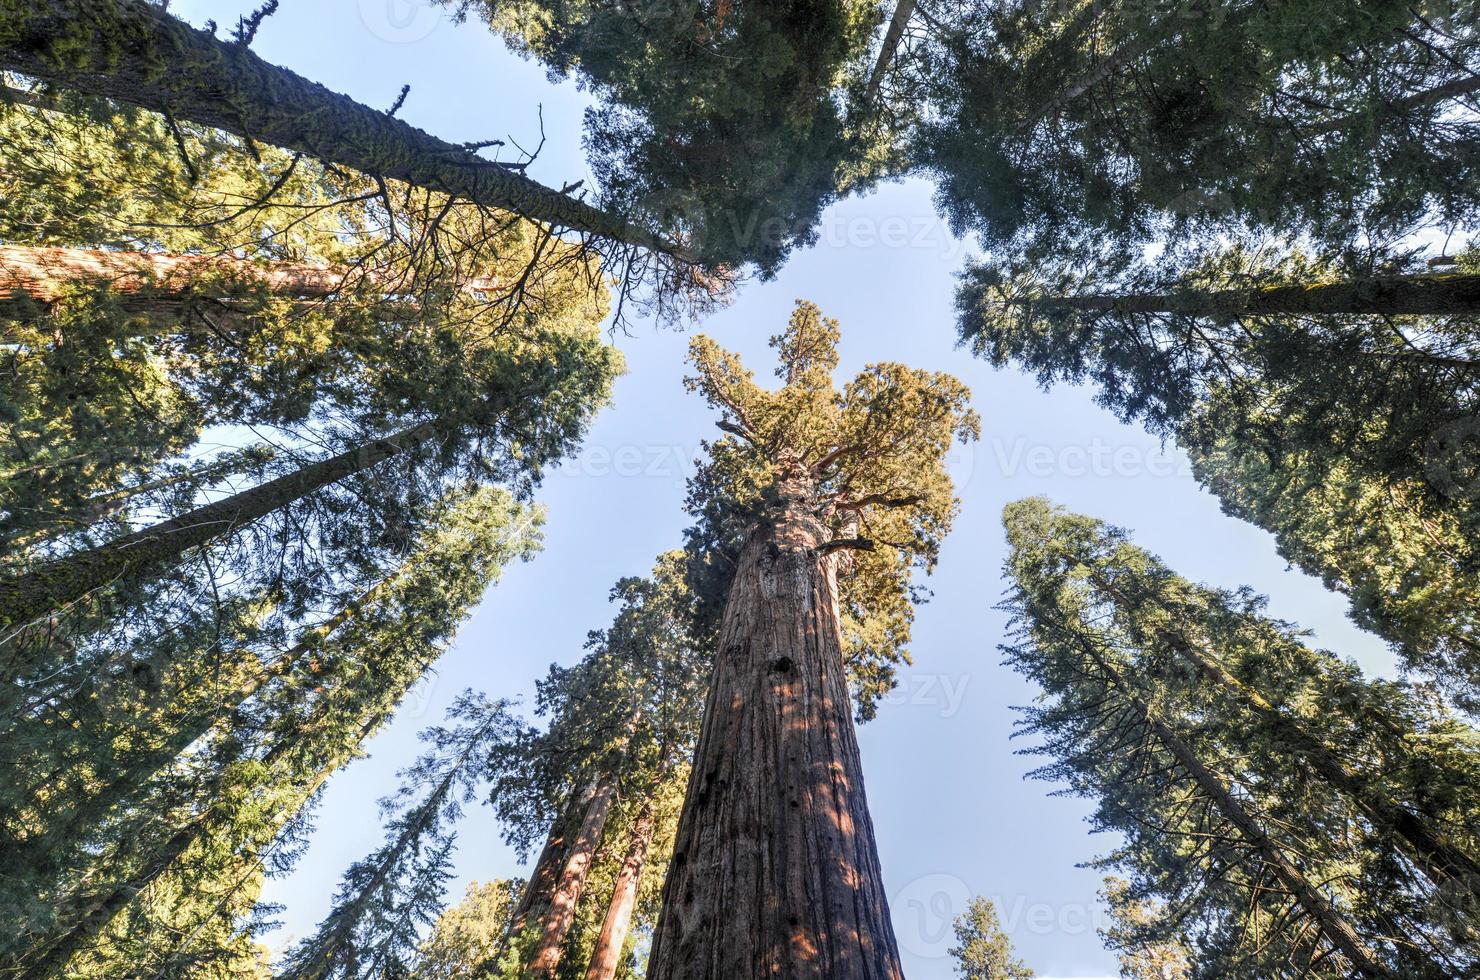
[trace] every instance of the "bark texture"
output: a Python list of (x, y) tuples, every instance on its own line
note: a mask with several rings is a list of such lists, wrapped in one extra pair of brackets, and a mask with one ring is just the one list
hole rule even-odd
[(88, 94), (117, 100), (296, 151), (366, 173), (448, 193), (474, 203), (515, 212), (530, 219), (682, 257), (678, 248), (643, 228), (452, 144), (257, 57), (246, 44), (223, 40), (180, 21), (149, 0), (0, 0), (0, 66)]
[[(613, 980), (621, 964), (621, 954), (630, 931), (641, 879), (656, 828), (656, 810), (650, 794), (645, 800), (632, 826), (627, 850), (618, 874), (606, 915), (587, 969), (586, 980)], [(654, 791), (672, 767), (666, 757), (653, 786)]]
[(836, 567), (841, 555), (817, 553), (826, 540), (806, 480), (792, 475), (777, 482), (777, 504), (746, 541), (726, 603), (713, 679), (648, 966), (649, 980), (727, 980), (768, 977), (789, 980), (901, 980), (902, 975), (866, 801), (839, 631)]
[[(196, 547), (207, 544), (300, 498), (415, 447), (437, 435), (444, 427), (438, 422), (425, 422), (385, 439), (374, 440), (242, 492), (88, 550), (53, 561), (28, 572), (0, 580), (0, 627), (20, 628), (87, 595), (90, 591), (122, 578), (145, 575)], [(6, 669), (10, 680), (24, 672), (24, 665), (12, 665)]]
[(562, 957), (565, 940), (574, 921), (594, 856), (599, 845), (616, 795), (617, 786), (615, 776), (603, 774), (598, 780), (588, 802), (579, 830), (567, 850), (558, 882), (552, 893), (543, 918), (540, 939), (530, 960), (528, 974), (533, 977), (554, 979)]
[(1480, 312), (1480, 275), (1457, 274), (1453, 275), (1359, 279), (1320, 285), (1294, 285), (1257, 289), (1156, 294), (1096, 295), (1050, 297), (1020, 302), (1043, 311), (1074, 311), (1122, 314), (1179, 314), (1200, 316), (1279, 315), (1424, 315), (1469, 314)]

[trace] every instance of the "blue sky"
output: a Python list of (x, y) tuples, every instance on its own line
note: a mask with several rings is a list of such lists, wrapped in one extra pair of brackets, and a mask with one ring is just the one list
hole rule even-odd
[[(1197, 487), (1182, 456), (1138, 429), (1119, 424), (1082, 389), (1039, 390), (1030, 378), (986, 366), (955, 346), (951, 292), (967, 246), (951, 238), (932, 210), (929, 186), (911, 180), (829, 209), (817, 246), (795, 255), (773, 282), (746, 284), (733, 306), (698, 326), (769, 376), (768, 336), (782, 328), (797, 298), (811, 299), (843, 324), (841, 379), (870, 362), (888, 360), (955, 373), (972, 387), (986, 437), (952, 461), (964, 507), (916, 624), (913, 668), (903, 671), (900, 688), (860, 734), (869, 798), (906, 974), (914, 980), (952, 977), (949, 924), (972, 893), (994, 897), (1021, 956), (1045, 978), (1109, 977), (1116, 965), (1096, 937), (1098, 874), (1077, 867), (1110, 843), (1087, 834), (1085, 802), (1047, 797), (1051, 785), (1023, 780), (1036, 761), (1014, 754), (1012, 706), (1030, 702), (1034, 691), (998, 663), (1005, 619), (997, 611), (1005, 546), (998, 520), (1004, 503), (1033, 493), (1133, 529), (1137, 540), (1189, 577), (1226, 587), (1247, 584), (1272, 596), (1272, 613), (1315, 629), (1318, 641), (1384, 673), (1392, 662), (1380, 644), (1346, 622), (1344, 603), (1283, 563), (1266, 533), (1221, 515), (1215, 500)], [(539, 496), (549, 511), (546, 547), (533, 563), (512, 568), (479, 608), (432, 679), (421, 686), (362, 759), (332, 781), (318, 815), (316, 836), (294, 874), (270, 883), (265, 898), (286, 905), (272, 946), (304, 934), (326, 913), (339, 874), (381, 840), (374, 801), (394, 787), (394, 771), (417, 755), (416, 735), (465, 687), (528, 699), (548, 663), (578, 660), (586, 632), (609, 621), (608, 590), (617, 577), (646, 572), (656, 554), (681, 542), (683, 481), (702, 439), (714, 434), (713, 417), (681, 384), (686, 334), (641, 324), (618, 342), (630, 365), (579, 457), (551, 476)], [(552, 86), (539, 66), (521, 61), (477, 23), (453, 25), (421, 0), (285, 0), (254, 42), (257, 53), (370, 105), (388, 107), (405, 82), (413, 87), (400, 116), (447, 140), (538, 139), (541, 104), (547, 144), (531, 175), (551, 185), (588, 176), (579, 141), (584, 96), (571, 84)], [(476, 808), (462, 826), (453, 898), (467, 882), (520, 873), (485, 809)], [(170, 9), (198, 24), (213, 17), (226, 29), (256, 4), (237, 0), (175, 0)]]

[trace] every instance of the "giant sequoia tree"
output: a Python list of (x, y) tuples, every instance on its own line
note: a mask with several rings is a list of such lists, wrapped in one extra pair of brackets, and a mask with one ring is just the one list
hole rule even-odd
[(834, 386), (839, 328), (810, 304), (800, 303), (785, 332), (773, 340), (783, 386), (773, 392), (761, 388), (736, 357), (702, 336), (692, 343), (693, 388), (721, 413), (725, 437), (708, 446), (710, 458), (690, 486), (690, 505), (700, 523), (691, 537), (726, 584), (711, 687), (647, 973), (658, 980), (729, 977), (760, 972), (796, 977), (900, 977), (900, 968), (865, 799), (852, 705), (867, 713), (889, 688), (892, 666), (906, 655), (911, 615), (911, 573), (931, 568), (957, 508), (943, 460), (953, 440), (973, 438), (979, 429), (965, 389), (955, 378), (888, 363), (871, 365), (840, 390)]
[(1019, 630), (1019, 641), (1006, 648), (1011, 663), (1045, 687), (1044, 704), (1029, 711), (1025, 724), (1055, 761), (1040, 772), (1098, 800), (1096, 825), (1126, 834), (1127, 842), (1104, 861), (1132, 873), (1122, 903), (1154, 899), (1166, 905), (1156, 923), (1144, 923), (1121, 941), (1143, 949), (1195, 942), (1198, 975), (1284, 975), (1317, 957), (1321, 976), (1458, 976), (1474, 968), (1476, 829), (1471, 781), (1477, 760), (1472, 732), (1413, 691), (1363, 680), (1353, 667), (1304, 645), (1293, 627), (1259, 615), (1260, 598), (1196, 587), (1127, 542), (1123, 533), (1034, 499), (1010, 505), (1006, 514), (1013, 584), (1008, 604)]

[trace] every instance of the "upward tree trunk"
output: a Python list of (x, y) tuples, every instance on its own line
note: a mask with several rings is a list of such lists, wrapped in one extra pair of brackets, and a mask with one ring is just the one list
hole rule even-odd
[[(1319, 776), (1358, 805), (1377, 827), (1393, 835), (1413, 862), (1436, 887), (1449, 893), (1464, 891), (1480, 899), (1480, 866), (1463, 850), (1452, 845), (1425, 820), (1391, 798), (1359, 772), (1352, 769), (1303, 727), (1256, 691), (1235, 677), (1218, 657), (1193, 640), (1171, 632), (1166, 637), (1173, 649), (1208, 679), (1247, 708), (1274, 736), (1301, 756)], [(1090, 572), (1091, 584), (1114, 597), (1116, 602), (1128, 607), (1135, 601), (1094, 571)]]
[(564, 865), (544, 915), (540, 939), (529, 961), (528, 976), (552, 980), (556, 976), (566, 938), (573, 923), (595, 852), (600, 843), (617, 791), (617, 781), (614, 775), (603, 773), (598, 779), (588, 804), (579, 830), (566, 851)]
[(811, 486), (790, 475), (778, 483), (779, 504), (746, 540), (726, 603), (713, 678), (648, 967), (649, 980), (732, 980), (737, 977), (776, 977), (788, 980), (900, 980), (902, 975), (865, 798), (839, 626), (835, 558), (818, 553), (827, 533), (814, 515)]
[(877, 98), (884, 76), (894, 56), (916, 7), (916, 0), (898, 0), (881, 43), (881, 47), (866, 84), (864, 102), (866, 106), (871, 106)]
[[(91, 549), (50, 562), (28, 572), (0, 579), (0, 628), (16, 629), (86, 596), (90, 591), (117, 580), (143, 577), (192, 549), (209, 543), (303, 497), (418, 446), (446, 429), (441, 422), (425, 422), (389, 437), (368, 442), (255, 487)], [(6, 678), (13, 681), (24, 673), (27, 663), (12, 663), (6, 666)]]
[(1193, 750), (1154, 712), (1135, 688), (1131, 686), (1091, 642), (1077, 636), (1082, 648), (1110, 681), (1134, 707), (1137, 715), (1145, 722), (1155, 737), (1213, 803), (1221, 815), (1233, 826), (1316, 925), (1328, 943), (1347, 957), (1358, 974), (1374, 980), (1400, 980), (1384, 966), (1373, 951), (1314, 883), (1307, 878), (1217, 775), (1207, 768)]
[(293, 150), (366, 173), (448, 193), (472, 203), (512, 211), (534, 220), (684, 258), (681, 250), (647, 230), (442, 140), (259, 58), (244, 44), (220, 40), (179, 20), (148, 0), (9, 0), (0, 7), (0, 67), (85, 93), (117, 100)]
[(1166, 313), (1199, 316), (1278, 315), (1431, 315), (1480, 313), (1480, 275), (1457, 275), (1374, 278), (1315, 285), (1292, 285), (1255, 289), (1155, 294), (1057, 296), (1011, 302), (1045, 311), (1101, 312), (1125, 315)]
[(621, 953), (630, 932), (640, 882), (656, 827), (656, 810), (652, 793), (658, 789), (672, 766), (666, 755), (648, 796), (644, 801), (630, 832), (628, 848), (619, 871), (605, 918), (588, 966), (585, 980), (613, 980), (620, 965)]

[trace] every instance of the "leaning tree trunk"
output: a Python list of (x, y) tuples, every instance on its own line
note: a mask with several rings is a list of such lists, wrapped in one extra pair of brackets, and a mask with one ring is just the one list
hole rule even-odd
[[(131, 310), (173, 312), (199, 289), (202, 276), (221, 275), (229, 283), (258, 287), (274, 296), (307, 300), (323, 299), (364, 287), (387, 293), (403, 292), (408, 282), (399, 270), (284, 262), (261, 262), (233, 257), (10, 245), (0, 244), (0, 319), (19, 311), (27, 300), (45, 306), (53, 304), (75, 283), (102, 282)], [(465, 291), (490, 292), (499, 287), (493, 279), (475, 279), (462, 284)]]
[(1190, 643), (1174, 637), (1173, 646), (1211, 681), (1243, 703), (1277, 737), (1307, 761), (1313, 770), (1334, 788), (1346, 794), (1377, 827), (1394, 835), (1407, 855), (1434, 886), (1451, 895), (1461, 891), (1480, 899), (1480, 868), (1469, 854), (1447, 841), (1425, 821), (1372, 785), (1365, 776), (1347, 766), (1321, 742), (1310, 735), (1303, 727), (1232, 675), (1220, 661)]
[(810, 486), (793, 475), (777, 483), (780, 502), (747, 538), (726, 603), (713, 677), (648, 966), (649, 980), (716, 980), (760, 976), (800, 980), (901, 980), (902, 975), (865, 796), (839, 628), (836, 557), (826, 552), (825, 529), (816, 519)]
[(1219, 777), (1203, 763), (1190, 746), (1170, 728), (1091, 642), (1076, 636), (1092, 661), (1127, 700), (1155, 737), (1258, 856), (1297, 905), (1309, 916), (1328, 943), (1349, 959), (1356, 974), (1375, 980), (1398, 980), (1321, 890), (1268, 834), (1254, 816)]
[[(72, 957), (95, 942), (109, 924), (142, 891), (171, 869), (192, 845), (218, 826), (214, 802), (177, 831), (133, 872), (104, 889), (81, 900), (72, 911), (71, 923), (58, 934), (41, 941), (35, 951), (35, 957), (22, 956), (13, 971), (18, 980), (50, 980), (63, 975), (63, 970)], [(309, 800), (350, 757), (356, 747), (372, 734), (389, 715), (389, 711), (375, 711), (362, 725), (351, 747), (338, 753), (303, 786), (297, 797), (302, 802)], [(294, 747), (294, 741), (288, 740), (277, 745), (264, 756), (264, 766), (270, 766)], [(292, 816), (292, 812), (280, 815), (279, 828)], [(218, 780), (215, 790), (218, 797), (225, 785)]]
[(1123, 315), (1148, 314), (1178, 314), (1190, 316), (1409, 315), (1451, 315), (1480, 313), (1480, 275), (1457, 274), (1436, 276), (1378, 277), (1312, 285), (1295, 285), (1216, 291), (1194, 291), (1157, 294), (1098, 294), (1048, 297), (1012, 301), (1013, 305), (1027, 306), (1045, 312), (1084, 312)]
[(682, 258), (682, 251), (648, 230), (531, 179), (514, 169), (479, 157), (465, 147), (444, 142), (388, 114), (363, 105), (256, 56), (245, 43), (225, 41), (180, 21), (151, 0), (3, 0), (0, 4), (0, 67), (91, 95), (113, 99), (286, 148), (369, 174), (447, 193), (479, 205), (502, 209), (555, 226), (627, 243)]
[(588, 965), (586, 980), (613, 980), (620, 965), (622, 951), (630, 931), (637, 899), (638, 889), (656, 828), (656, 805), (651, 793), (659, 789), (665, 775), (671, 770), (670, 761), (665, 757), (648, 796), (643, 802), (630, 833), (627, 851), (617, 877), (612, 897)]
[(580, 828), (567, 850), (558, 882), (552, 893), (542, 921), (540, 938), (529, 960), (528, 976), (552, 980), (557, 974), (566, 938), (573, 923), (595, 853), (600, 843), (617, 791), (615, 775), (605, 773), (598, 778), (586, 808)]
[[(444, 423), (429, 420), (386, 438), (368, 442), (255, 487), (91, 549), (53, 561), (25, 573), (0, 579), (0, 628), (17, 629), (82, 598), (95, 589), (117, 580), (143, 577), (187, 552), (236, 531), (240, 527), (321, 489), (410, 450), (446, 430)], [(7, 664), (4, 677), (12, 682), (24, 674), (28, 664)]]

